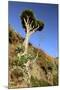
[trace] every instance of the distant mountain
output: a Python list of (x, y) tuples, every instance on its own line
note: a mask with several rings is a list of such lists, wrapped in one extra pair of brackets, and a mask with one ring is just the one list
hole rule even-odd
[[(15, 32), (11, 26), (9, 26), (9, 88), (13, 88), (26, 87), (32, 87), (47, 86), (53, 86), (58, 85), (58, 57), (57, 60), (54, 58), (45, 53), (42, 49), (39, 49), (32, 46), (33, 45), (29, 43), (28, 54), (27, 58), (26, 56), (24, 56), (18, 60), (18, 56), (17, 58), (18, 53), (22, 53), (24, 50), (24, 48), (22, 44), (24, 40), (20, 35), (19, 33)], [(28, 69), (28, 73), (25, 69), (27, 68), (24, 68), (24, 63), (28, 63), (26, 62), (30, 61), (30, 65), (28, 67), (29, 71)], [(30, 76), (31, 78), (28, 77), (28, 75), (30, 72)]]

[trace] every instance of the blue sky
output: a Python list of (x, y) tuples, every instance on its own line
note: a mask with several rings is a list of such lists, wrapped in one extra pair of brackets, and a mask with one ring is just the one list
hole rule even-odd
[(31, 9), (33, 11), (36, 18), (43, 21), (45, 25), (43, 30), (41, 32), (37, 32), (33, 34), (30, 38), (29, 42), (31, 42), (35, 47), (40, 48), (50, 55), (56, 57), (58, 56), (58, 5), (56, 4), (44, 4), (38, 3), (40, 4), (32, 3), (25, 3), (27, 2), (23, 3), (24, 2), (9, 1), (8, 10), (8, 23), (12, 25), (11, 26), (15, 29), (15, 31), (19, 32), (21, 36), (25, 37), (25, 33), (23, 28), (22, 27), (21, 21), (19, 17), (21, 14), (23, 10), (27, 9)]

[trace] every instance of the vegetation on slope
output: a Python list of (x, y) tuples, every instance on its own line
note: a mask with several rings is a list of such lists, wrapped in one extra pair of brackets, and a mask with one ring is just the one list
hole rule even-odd
[[(13, 30), (11, 26), (9, 26), (9, 88), (13, 88), (24, 87), (34, 87), (45, 86), (49, 86), (58, 85), (58, 58), (57, 60), (54, 58), (48, 55), (43, 51), (40, 49), (38, 49), (32, 46), (33, 45), (29, 43), (28, 48), (28, 54), (26, 55), (24, 55), (19, 58), (18, 55), (19, 54), (23, 53), (24, 52), (24, 48), (23, 43), (24, 39), (16, 32)], [(28, 65), (29, 62), (29, 67)]]

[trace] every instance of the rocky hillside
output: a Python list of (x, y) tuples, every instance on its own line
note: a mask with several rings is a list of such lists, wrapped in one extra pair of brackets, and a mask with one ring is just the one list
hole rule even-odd
[[(9, 88), (13, 88), (28, 87), (34, 87), (49, 86), (58, 85), (58, 58), (57, 60), (54, 58), (48, 55), (43, 51), (40, 49), (33, 47), (32, 44), (29, 43), (28, 54), (28, 55), (23, 56), (20, 58), (18, 58), (18, 54), (20, 54), (24, 52), (23, 41), (25, 40), (19, 35), (20, 34), (16, 32), (11, 28), (13, 27), (9, 26), (9, 81), (8, 85), (9, 83)], [(26, 65), (28, 65), (29, 62), (29, 66), (27, 66), (29, 68), (26, 68)]]

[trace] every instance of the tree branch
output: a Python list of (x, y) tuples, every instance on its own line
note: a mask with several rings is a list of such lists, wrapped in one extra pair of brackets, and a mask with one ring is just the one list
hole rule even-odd
[(32, 28), (32, 31), (30, 31), (30, 35), (34, 33), (35, 31), (36, 33), (36, 31), (39, 27), (39, 26), (35, 28)]
[(29, 28), (28, 20), (26, 21), (25, 17), (24, 20), (27, 32), (28, 32)]
[(26, 28), (27, 27), (27, 23), (25, 19), (26, 18), (23, 18), (25, 23)]
[(29, 17), (27, 15), (27, 23), (29, 23)]
[(31, 27), (33, 20), (32, 20), (30, 24), (30, 28)]

